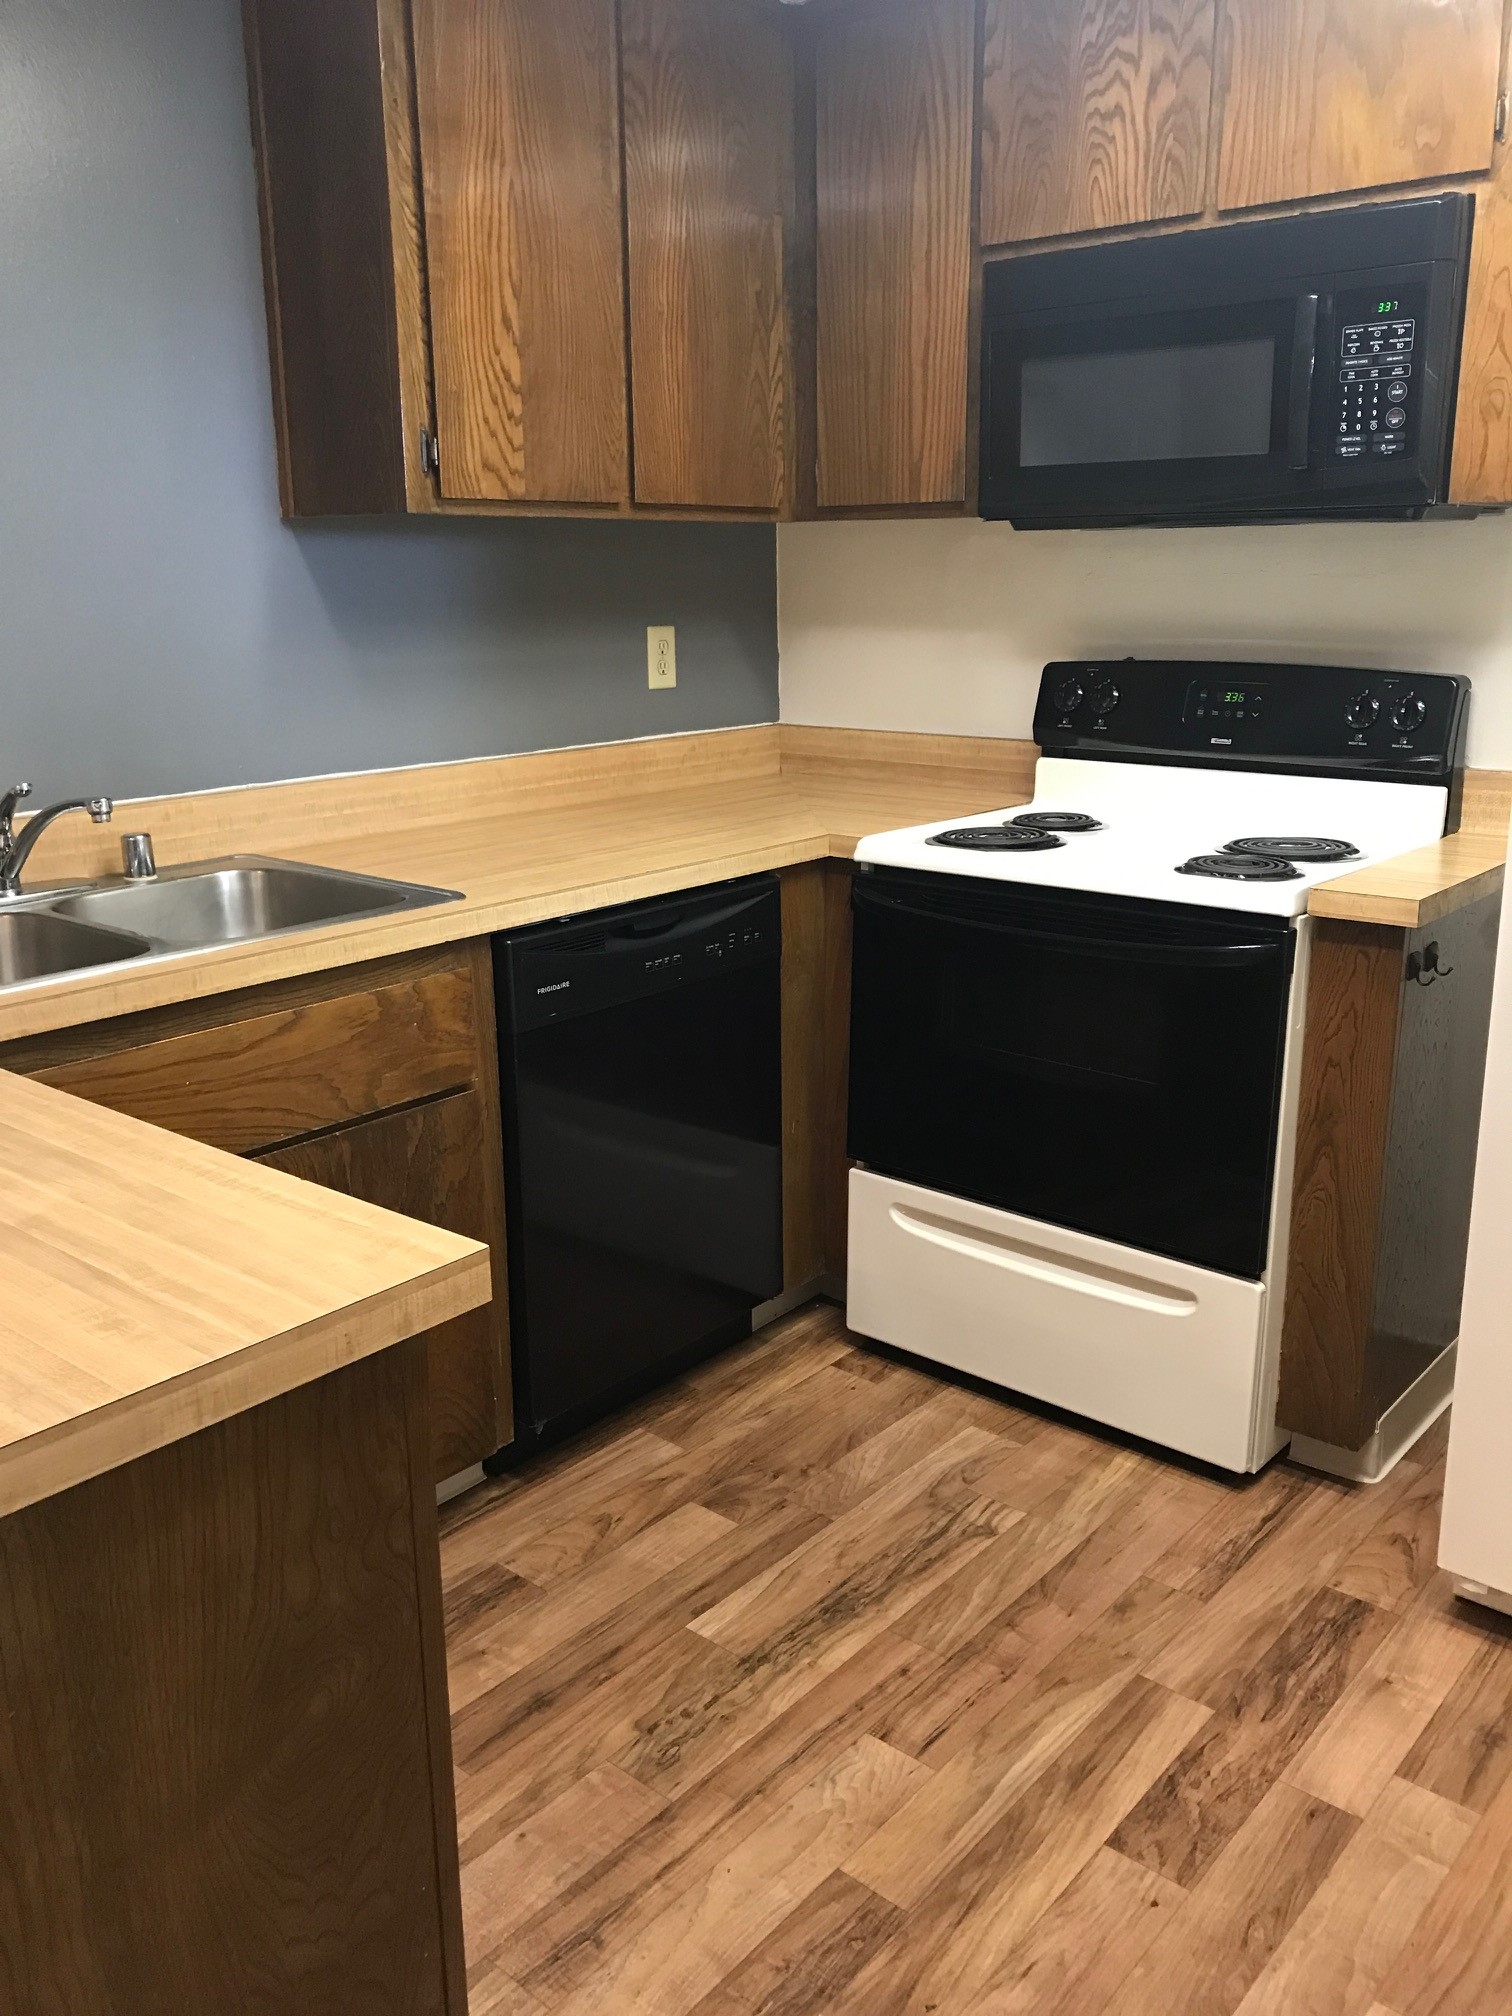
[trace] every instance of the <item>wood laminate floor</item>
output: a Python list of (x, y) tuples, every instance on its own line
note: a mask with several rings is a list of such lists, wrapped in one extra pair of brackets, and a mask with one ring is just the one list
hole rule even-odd
[(1445, 1435), (1435, 1429), (1381, 1487), (1357, 1491), (1281, 1463), (1238, 1485), (937, 1380), (861, 1349), (823, 1304), (793, 1318), (519, 1477), (482, 1487), (445, 1509), (443, 1543), (465, 1918), (475, 2016), (1227, 2016), (1502, 2016), (1512, 2004), (1512, 1630), (1454, 1600), (1434, 1564)]

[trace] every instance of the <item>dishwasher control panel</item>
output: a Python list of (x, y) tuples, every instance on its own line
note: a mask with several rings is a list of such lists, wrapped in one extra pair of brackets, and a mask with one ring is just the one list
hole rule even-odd
[(607, 1004), (719, 977), (727, 972), (781, 958), (780, 890), (776, 876), (760, 876), (507, 933), (494, 941), (499, 1012), (517, 1031), (591, 1012)]

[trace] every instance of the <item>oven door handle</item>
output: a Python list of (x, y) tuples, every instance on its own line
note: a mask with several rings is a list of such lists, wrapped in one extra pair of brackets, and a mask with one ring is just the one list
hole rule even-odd
[(897, 914), (935, 925), (948, 925), (1013, 939), (1027, 946), (1060, 950), (1101, 958), (1206, 969), (1236, 969), (1260, 964), (1284, 954), (1284, 941), (1193, 944), (1114, 939), (1048, 930), (929, 909), (891, 897), (875, 897), (858, 884), (855, 893), (856, 906), (885, 914)]
[(1291, 392), (1288, 429), (1288, 467), (1293, 472), (1305, 472), (1309, 466), (1312, 398), (1316, 363), (1316, 348), (1319, 299), (1317, 293), (1299, 296), (1296, 305), (1291, 364)]

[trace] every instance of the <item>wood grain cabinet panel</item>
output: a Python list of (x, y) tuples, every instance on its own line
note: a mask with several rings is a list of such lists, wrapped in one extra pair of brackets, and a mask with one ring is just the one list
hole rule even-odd
[(1500, 68), (1503, 0), (1223, 0), (1223, 30), (1228, 86), (1222, 137), (1218, 198), (1221, 208), (1236, 208), (1482, 171), (1491, 163)]
[(1497, 173), (1489, 185), (1478, 190), (1457, 400), (1450, 502), (1461, 505), (1502, 505), (1512, 501), (1512, 157), (1512, 149), (1502, 145)]
[(1310, 971), (1283, 1332), (1278, 1419), (1283, 1427), (1351, 1451), (1366, 1444), (1386, 1410), (1458, 1335), (1500, 904), (1498, 890), (1413, 933), (1329, 919), (1316, 920)]
[(61, 1089), (233, 1153), (245, 1153), (469, 1084), (476, 1074), (480, 1039), (472, 978), (466, 966), (452, 966), (387, 985), (299, 1001), (236, 1019), (41, 1067), (34, 1075)]
[(785, 500), (785, 437), (788, 421), (785, 262), (793, 151), (793, 69), (788, 37), (776, 12), (744, 0), (623, 0), (624, 103), (635, 496), (639, 503), (781, 510)]
[(256, 144), (282, 509), (287, 516), (397, 512), (405, 506), (395, 279), (388, 219), (388, 162), (383, 117), (379, 21), (372, 0), (331, 0), (313, 7), (300, 0), (244, 0), (254, 140)]
[(1216, 0), (987, 0), (982, 101), (981, 237), (986, 245), (1092, 231), (1196, 214), (1204, 202)]
[(406, 1342), (0, 1520), (0, 2004), (9, 2016), (151, 2016), (190, 2011), (326, 2016), (363, 2010), (465, 2016), (466, 1994), (434, 1498), (426, 1472), (420, 1347)]
[(784, 1288), (790, 1290), (824, 1275), (843, 1279), (846, 1261), (849, 1163), (846, 1155), (850, 990), (852, 864), (827, 860), (797, 865), (782, 872), (783, 1174)]
[(615, 0), (414, 0), (413, 20), (437, 420), (443, 495), (459, 499), (609, 504), (627, 497), (628, 473), (617, 38)]
[(816, 20), (813, 45), (817, 231), (817, 502), (822, 508), (964, 504), (966, 494), (968, 337), (973, 244), (972, 193), (976, 42), (976, 0), (878, 0)]
[(432, 1329), (426, 1336), (432, 1453), (436, 1477), (453, 1476), (508, 1440), (509, 1399), (504, 1335), (504, 1257), (497, 1238), (498, 1217), (487, 1172), (491, 1130), (481, 1095), (471, 1091), (382, 1116), (261, 1155), (258, 1159), (287, 1173), (493, 1246), (494, 1301)]

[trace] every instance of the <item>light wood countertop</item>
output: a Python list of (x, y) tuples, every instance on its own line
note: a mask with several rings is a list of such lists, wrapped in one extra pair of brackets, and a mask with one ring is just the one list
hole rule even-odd
[[(459, 890), (457, 903), (0, 990), (0, 1041), (465, 939), (516, 925), (825, 857), (849, 858), (864, 833), (1027, 801), (1036, 753), (1028, 742), (785, 726), (747, 729), (119, 806), (115, 830), (60, 821), (37, 851), (38, 880), (115, 872), (119, 831), (149, 827), (163, 864), (235, 852), (259, 852)], [(1488, 799), (1502, 812), (1503, 829), (1463, 833), (1395, 862), (1339, 878), (1314, 890), (1309, 905), (1318, 914), (1410, 928), (1464, 902), (1496, 872), (1505, 852), (1503, 791)]]
[(486, 1247), (167, 1133), (13, 1074), (0, 1072), (0, 1164), (6, 1171), (0, 1223), (0, 1277), (5, 1289), (0, 1340), (0, 1516), (19, 1509), (373, 1353), (488, 1300), (491, 1279)]
[(1410, 929), (1427, 926), (1448, 913), (1497, 890), (1502, 881), (1506, 851), (1506, 836), (1463, 830), (1430, 845), (1337, 878), (1312, 889), (1308, 910), (1318, 916)]

